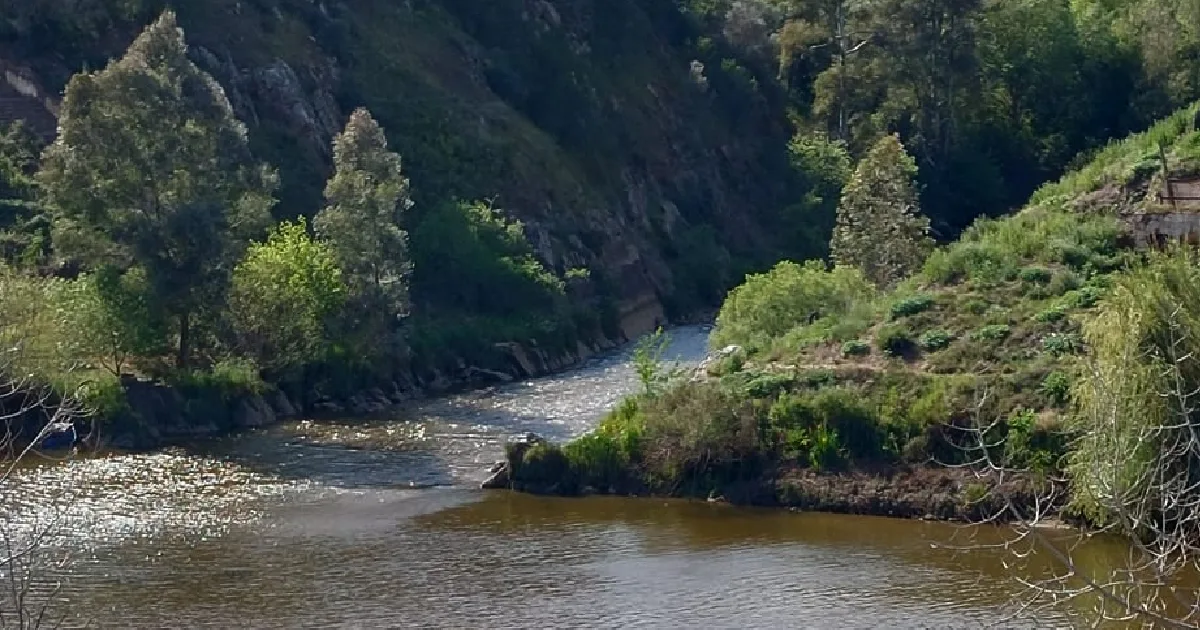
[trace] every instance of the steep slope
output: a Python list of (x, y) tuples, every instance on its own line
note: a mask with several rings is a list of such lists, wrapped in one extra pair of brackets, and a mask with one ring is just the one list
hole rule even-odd
[[(498, 0), (484, 4), (467, 0), (358, 0), (354, 2), (299, 0), (176, 0), (173, 4), (192, 44), (192, 57), (220, 81), (251, 132), (257, 153), (281, 168), (284, 187), (277, 215), (311, 214), (318, 206), (329, 163), (329, 141), (354, 106), (365, 105), (376, 114), (405, 160), (417, 198), (414, 221), (451, 199), (489, 199), (523, 221), (540, 257), (559, 273), (578, 266), (592, 268), (595, 289), (616, 299), (625, 335), (643, 331), (663, 317), (664, 302), (680, 313), (716, 300), (737, 269), (773, 260), (772, 217), (797, 195), (784, 148), (789, 131), (778, 97), (737, 63), (701, 63), (720, 51), (697, 52), (694, 29), (671, 4), (638, 0)], [(0, 60), (47, 96), (59, 93), (72, 72), (101, 66), (125, 47), (136, 32), (162, 8), (160, 0), (40, 0), (25, 6), (0, 8)], [(695, 269), (697, 260), (709, 261), (710, 269)]]

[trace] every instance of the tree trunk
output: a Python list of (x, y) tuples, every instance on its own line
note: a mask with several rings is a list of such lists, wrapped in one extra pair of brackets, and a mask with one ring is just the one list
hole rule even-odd
[(191, 342), (190, 319), (190, 312), (184, 311), (179, 316), (179, 342), (177, 358), (177, 368), (181, 370), (186, 369), (190, 361), (190, 346)]

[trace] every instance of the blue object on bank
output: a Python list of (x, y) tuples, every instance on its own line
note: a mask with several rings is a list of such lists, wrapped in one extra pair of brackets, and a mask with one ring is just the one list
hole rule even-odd
[(65, 422), (62, 422), (53, 424), (48, 427), (39, 447), (43, 450), (57, 450), (68, 449), (75, 445), (77, 438), (77, 434), (73, 423)]

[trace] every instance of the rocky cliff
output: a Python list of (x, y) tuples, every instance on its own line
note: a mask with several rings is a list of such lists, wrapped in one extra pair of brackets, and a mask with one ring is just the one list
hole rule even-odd
[[(626, 334), (643, 331), (662, 318), (664, 302), (680, 312), (716, 300), (736, 272), (773, 256), (770, 219), (794, 194), (784, 146), (789, 132), (780, 101), (753, 71), (728, 58), (667, 0), (174, 0), (197, 62), (219, 79), (249, 128), (258, 154), (280, 168), (284, 186), (277, 212), (282, 217), (316, 211), (329, 165), (329, 142), (352, 108), (364, 104), (374, 112), (405, 159), (418, 201), (414, 214), (449, 199), (490, 199), (523, 221), (540, 257), (557, 271), (587, 266), (616, 293)], [(104, 65), (165, 5), (161, 0), (41, 0), (0, 9), (0, 62), (25, 99), (5, 87), (9, 113), (23, 111), (41, 125), (72, 72)], [(696, 259), (711, 261), (711, 269), (696, 269)]]

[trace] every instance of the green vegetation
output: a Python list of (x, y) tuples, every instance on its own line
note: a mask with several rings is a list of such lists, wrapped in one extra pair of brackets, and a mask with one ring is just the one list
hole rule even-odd
[(862, 160), (845, 188), (837, 212), (837, 220), (830, 247), (833, 259), (839, 264), (858, 268), (877, 286), (889, 287), (918, 268), (924, 260), (932, 242), (928, 235), (930, 221), (920, 214), (915, 186), (918, 165), (907, 153), (897, 136), (889, 135), (881, 139)]
[[(624, 402), (588, 440), (593, 453), (609, 448), (618, 490), (706, 497), (749, 484), (790, 483), (799, 470), (814, 473), (893, 472), (975, 461), (982, 448), (995, 464), (1023, 472), (1032, 484), (1069, 474), (1073, 485), (1071, 509), (1094, 523), (1113, 522), (1121, 508), (1112, 499), (1136, 494), (1161, 471), (1175, 471), (1182, 493), (1194, 467), (1184, 424), (1174, 420), (1200, 383), (1193, 369), (1191, 339), (1200, 338), (1198, 260), (1193, 253), (1148, 254), (1126, 248), (1117, 220), (1099, 213), (1075, 214), (1075, 197), (1051, 202), (1043, 200), (1006, 219), (980, 219), (959, 241), (935, 250), (922, 266), (890, 290), (876, 291), (854, 267), (784, 263), (768, 274), (754, 275), (730, 293), (712, 336), (713, 348), (736, 342), (747, 348), (744, 362), (706, 378), (671, 382)], [(573, 491), (610, 487), (594, 483), (588, 460), (575, 458), (570, 444), (564, 449)], [(1133, 181), (1125, 203), (1154, 203), (1140, 181)], [(838, 314), (844, 337), (822, 318)], [(1122, 145), (1138, 151), (1140, 139)], [(1187, 163), (1200, 166), (1200, 151)], [(1175, 142), (1191, 143), (1187, 133)]]
[[(554, 354), (605, 334), (613, 325), (587, 301), (569, 302), (566, 282), (586, 286), (591, 280), (588, 269), (572, 269), (565, 281), (535, 258), (523, 226), (489, 204), (448, 201), (415, 222), (409, 182), (377, 121), (364, 109), (357, 109), (332, 145), (334, 171), (326, 187), (326, 205), (310, 224), (303, 218), (271, 225), (276, 180), (273, 169), (256, 160), (245, 129), (217, 82), (188, 57), (183, 33), (168, 10), (136, 39), (124, 56), (97, 72), (76, 74), (67, 85), (58, 136), (37, 165), (19, 127), (0, 137), (0, 191), (17, 216), (10, 222), (0, 292), (4, 336), (14, 349), (4, 366), (69, 395), (77, 395), (110, 420), (131, 411), (122, 402), (122, 377), (135, 376), (168, 382), (201, 401), (276, 387), (306, 395), (315, 387), (348, 395), (372, 387), (391, 387), (397, 375), (469, 360), (504, 362), (496, 342), (533, 341)], [(62, 262), (65, 278), (52, 278), (43, 267), (49, 257)], [(409, 231), (423, 240), (410, 249)]]
[(266, 242), (251, 245), (244, 259), (233, 272), (229, 301), (230, 316), (236, 335), (239, 353), (252, 358), (263, 369), (278, 374), (320, 361), (328, 355), (334, 337), (329, 324), (344, 306), (347, 291), (332, 247), (310, 238), (304, 221), (280, 224), (272, 231)]
[(68, 86), (63, 101), (58, 138), (46, 153), (39, 179), (61, 235), (55, 238), (57, 247), (99, 268), (111, 266), (123, 271), (135, 268), (146, 277), (150, 307), (173, 321), (177, 343), (177, 367), (184, 370), (190, 363), (195, 323), (214, 301), (220, 301), (231, 263), (241, 255), (246, 240), (264, 228), (273, 199), (274, 174), (251, 159), (245, 130), (216, 81), (188, 60), (182, 31), (169, 11), (135, 40), (124, 57), (99, 72), (77, 74)]
[(802, 265), (784, 261), (767, 273), (748, 276), (745, 283), (730, 293), (718, 316), (718, 325), (711, 340), (715, 348), (736, 343), (752, 351), (769, 348), (773, 339), (781, 338), (793, 331), (801, 331), (803, 335), (788, 338), (787, 342), (796, 343), (853, 339), (863, 331), (873, 314), (875, 289), (857, 269), (839, 266), (829, 271), (822, 262), (810, 261)]

